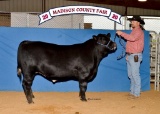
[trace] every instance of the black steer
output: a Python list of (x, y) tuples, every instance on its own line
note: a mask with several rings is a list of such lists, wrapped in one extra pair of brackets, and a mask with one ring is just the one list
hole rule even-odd
[(114, 52), (116, 49), (116, 43), (110, 40), (110, 33), (106, 34), (99, 34), (96, 36), (94, 35), (92, 39), (90, 39), (85, 42), (80, 44), (68, 45), (59, 45), (48, 43), (37, 41), (24, 41), (20, 43), (18, 50), (18, 56), (17, 60), (18, 64), (17, 69), (17, 74), (21, 81), (21, 74), (23, 74), (23, 77), (22, 86), (27, 99), (28, 103), (33, 103), (32, 97), (33, 99), (34, 97), (31, 87), (35, 76), (38, 74), (49, 80), (54, 82), (70, 80), (75, 80), (79, 82), (79, 86), (80, 90), (79, 94), (80, 98), (82, 101), (86, 101), (86, 98), (85, 93), (87, 89), (87, 84), (94, 79), (97, 73), (98, 67), (101, 60), (105, 57), (111, 52)]

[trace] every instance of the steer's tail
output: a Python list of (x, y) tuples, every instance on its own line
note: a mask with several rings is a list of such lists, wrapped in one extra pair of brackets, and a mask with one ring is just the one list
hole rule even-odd
[(21, 52), (22, 48), (21, 50), (22, 46), (23, 42), (22, 41), (19, 45), (17, 55), (17, 75), (20, 81), (21, 84), (22, 77), (22, 73), (21, 60), (21, 56), (20, 58), (22, 51)]
[(21, 83), (22, 77), (22, 72), (21, 68), (17, 66), (17, 75)]

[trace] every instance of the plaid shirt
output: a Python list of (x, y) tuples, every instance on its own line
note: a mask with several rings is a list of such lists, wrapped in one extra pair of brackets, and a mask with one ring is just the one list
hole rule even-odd
[(144, 34), (143, 30), (139, 27), (135, 28), (133, 28), (132, 32), (129, 34), (127, 34), (123, 32), (121, 35), (125, 39), (127, 40), (126, 47), (126, 52), (133, 53), (141, 53), (143, 51), (144, 45)]

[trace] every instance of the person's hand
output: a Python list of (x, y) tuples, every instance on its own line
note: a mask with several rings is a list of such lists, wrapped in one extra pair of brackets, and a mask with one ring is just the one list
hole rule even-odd
[(122, 33), (122, 31), (117, 31), (118, 32), (116, 32), (118, 36), (119, 34), (119, 37)]
[(128, 61), (128, 56), (126, 54), (126, 61)]

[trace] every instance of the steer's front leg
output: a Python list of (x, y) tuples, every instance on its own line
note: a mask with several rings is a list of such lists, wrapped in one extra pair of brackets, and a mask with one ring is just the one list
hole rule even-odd
[(81, 100), (83, 101), (87, 101), (85, 94), (85, 93), (87, 89), (87, 82), (83, 81), (81, 81), (80, 83), (79, 81), (79, 86), (80, 90), (79, 95)]

